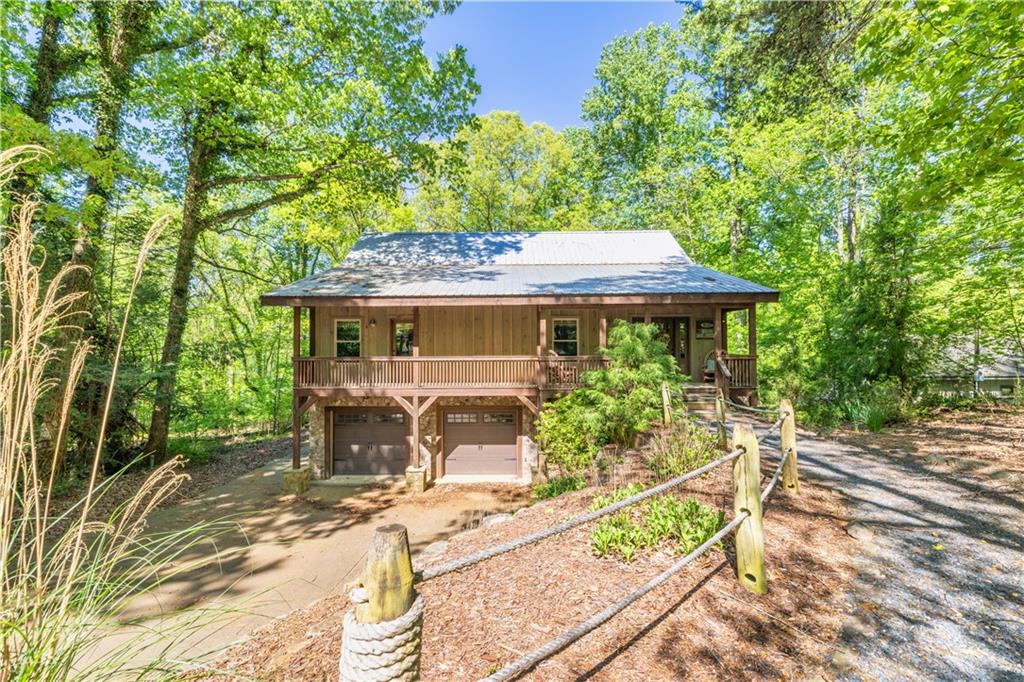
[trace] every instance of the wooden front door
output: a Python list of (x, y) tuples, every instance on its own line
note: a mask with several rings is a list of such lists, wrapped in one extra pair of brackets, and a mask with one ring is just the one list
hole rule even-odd
[(661, 336), (669, 350), (676, 359), (681, 371), (686, 374), (690, 374), (690, 336), (689, 331), (690, 317), (655, 317), (650, 320), (658, 326), (661, 332)]

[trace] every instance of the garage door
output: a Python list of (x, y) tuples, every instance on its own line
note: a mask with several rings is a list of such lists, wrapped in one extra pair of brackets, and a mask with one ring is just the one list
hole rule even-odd
[(499, 410), (493, 409), (481, 410), (465, 409), (445, 412), (443, 441), (445, 452), (445, 474), (488, 474), (513, 475), (517, 473), (516, 439), (517, 435), (516, 420), (516, 410)]
[(399, 408), (342, 408), (333, 411), (333, 474), (403, 474), (407, 464), (406, 422), (407, 414)]

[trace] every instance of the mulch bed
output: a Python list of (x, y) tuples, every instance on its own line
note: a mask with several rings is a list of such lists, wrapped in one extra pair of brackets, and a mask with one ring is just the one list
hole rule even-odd
[[(743, 589), (734, 578), (731, 544), (707, 554), (671, 580), (530, 673), (528, 680), (786, 679), (811, 675), (823, 669), (841, 622), (843, 588), (852, 574), (850, 541), (844, 532), (841, 499), (804, 480), (798, 498), (778, 489), (766, 507), (765, 524), (769, 595), (757, 597)], [(589, 525), (419, 586), (426, 602), (421, 676), (426, 680), (470, 680), (480, 678), (574, 626), (650, 579), (679, 557), (673, 551), (647, 552), (628, 565), (615, 558), (595, 558), (589, 545)], [(346, 594), (326, 598), (262, 628), (247, 641), (233, 647), (214, 664), (217, 679), (336, 680), (343, 614), (349, 606)], [(543, 528), (585, 510), (597, 491), (589, 489), (565, 495), (522, 510), (506, 523), (456, 535), (436, 561), (443, 561)], [(731, 512), (731, 478), (727, 465), (689, 484), (681, 492)]]

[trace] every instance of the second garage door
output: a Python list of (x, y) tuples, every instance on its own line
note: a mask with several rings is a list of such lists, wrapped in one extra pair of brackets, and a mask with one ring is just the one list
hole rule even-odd
[(386, 408), (339, 408), (333, 411), (333, 474), (400, 474), (404, 472), (407, 464), (406, 424), (407, 415), (400, 409)]
[(516, 423), (517, 411), (513, 409), (490, 409), (455, 409), (445, 412), (443, 442), (445, 455), (444, 474), (517, 475), (517, 428)]

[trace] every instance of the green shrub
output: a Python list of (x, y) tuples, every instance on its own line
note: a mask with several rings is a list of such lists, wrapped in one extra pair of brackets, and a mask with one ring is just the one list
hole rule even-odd
[(684, 378), (679, 372), (675, 358), (659, 337), (660, 331), (656, 325), (618, 322), (609, 331), (609, 347), (601, 351), (610, 359), (608, 368), (585, 373), (582, 386), (545, 407), (541, 413), (537, 428), (538, 442), (548, 463), (556, 465), (565, 475), (575, 475), (591, 466), (602, 447), (613, 442), (626, 446), (630, 445), (637, 434), (646, 430), (662, 417), (662, 384), (667, 383), (673, 388), (677, 388)]
[(532, 493), (534, 500), (540, 500), (547, 499), (559, 496), (566, 493), (584, 489), (587, 485), (586, 479), (581, 476), (563, 476), (551, 480), (547, 482), (533, 487)]
[(675, 477), (703, 466), (714, 458), (715, 450), (714, 436), (704, 428), (688, 420), (678, 420), (669, 428), (655, 434), (644, 462), (645, 466), (660, 480)]
[(888, 424), (904, 418), (907, 412), (905, 400), (896, 381), (889, 380), (876, 383), (864, 388), (857, 394), (840, 403), (840, 408), (843, 416), (847, 421), (864, 426), (874, 433), (880, 431)]
[[(614, 553), (627, 562), (632, 561), (640, 550), (657, 548), (667, 543), (674, 543), (676, 552), (687, 554), (705, 542), (724, 525), (724, 513), (701, 503), (693, 498), (681, 499), (670, 494), (650, 499), (602, 519), (595, 527), (591, 534), (591, 549), (598, 557)], [(643, 486), (639, 484), (633, 484), (594, 499), (591, 509), (602, 508), (641, 492)]]

